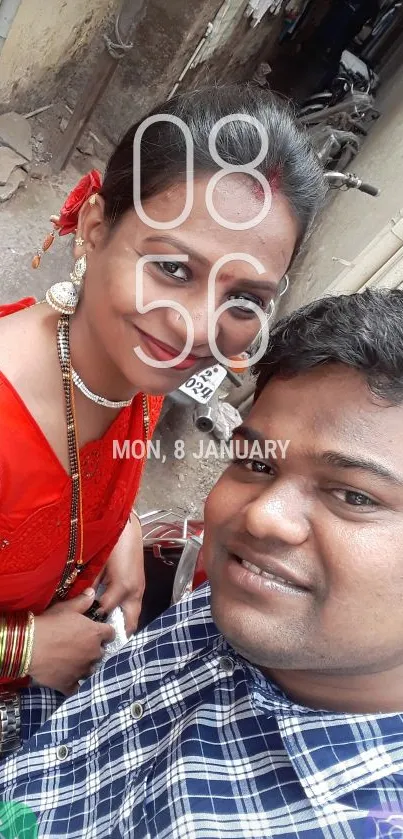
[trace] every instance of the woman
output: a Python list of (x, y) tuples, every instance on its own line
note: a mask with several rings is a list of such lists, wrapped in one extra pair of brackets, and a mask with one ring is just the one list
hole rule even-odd
[[(270, 312), (290, 263), (311, 226), (324, 194), (322, 171), (310, 146), (283, 105), (266, 93), (241, 86), (194, 92), (171, 100), (152, 113), (170, 115), (171, 121), (151, 121), (141, 140), (141, 206), (133, 204), (133, 174), (140, 174), (139, 158), (133, 172), (133, 143), (139, 124), (130, 129), (110, 159), (102, 186), (91, 177), (80, 184), (79, 216), (65, 211), (56, 223), (63, 233), (71, 229), (75, 237), (72, 283), (53, 285), (41, 306), (30, 300), (3, 309), (0, 324), (0, 705), (4, 753), (16, 743), (12, 741), (18, 707), (18, 690), (29, 680), (67, 694), (76, 689), (79, 679), (88, 675), (102, 655), (102, 643), (111, 639), (111, 628), (85, 616), (94, 601), (94, 585), (102, 574), (106, 589), (100, 605), (105, 614), (118, 604), (124, 608), (127, 632), (136, 628), (144, 582), (140, 526), (131, 512), (138, 491), (143, 461), (113, 459), (113, 441), (147, 439), (156, 425), (162, 395), (174, 390), (193, 374), (215, 362), (210, 331), (214, 310), (230, 299), (231, 305), (213, 319), (213, 338), (220, 353), (228, 358), (249, 348), (262, 326), (256, 311)], [(189, 128), (194, 150), (194, 177), (186, 184), (186, 139), (178, 118)], [(207, 210), (206, 199), (210, 178), (224, 168), (223, 160), (241, 169), (218, 179)], [(189, 214), (174, 224), (184, 209), (191, 184), (195, 190)], [(219, 264), (211, 302), (207, 280), (213, 266)], [(258, 120), (268, 139), (267, 149), (261, 153), (262, 138), (254, 124)], [(222, 117), (212, 155), (209, 135)], [(266, 189), (254, 175), (262, 172), (271, 188)], [(189, 313), (194, 333), (188, 346), (189, 322), (183, 312)], [(269, 211), (261, 213), (265, 194), (270, 194)], [(246, 167), (260, 155), (261, 162), (253, 169)], [(76, 192), (67, 203), (67, 211), (77, 200)], [(230, 119), (232, 114), (245, 114), (244, 120)]]

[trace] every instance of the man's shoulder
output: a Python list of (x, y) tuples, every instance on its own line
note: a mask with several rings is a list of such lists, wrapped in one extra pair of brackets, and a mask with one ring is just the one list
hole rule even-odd
[(166, 659), (171, 659), (172, 654), (179, 659), (185, 659), (198, 654), (215, 644), (220, 634), (212, 618), (210, 606), (210, 584), (205, 584), (185, 600), (173, 606), (169, 609), (133, 638), (130, 646), (133, 657), (142, 656), (147, 659), (155, 655), (156, 649), (162, 661)]
[(210, 606), (210, 585), (205, 584), (184, 601), (172, 607), (135, 636), (131, 640), (117, 655), (107, 660), (99, 675), (99, 679), (105, 684), (118, 681), (122, 686), (129, 676), (130, 682), (136, 681), (147, 682), (148, 689), (152, 689), (156, 682), (163, 680), (166, 674), (178, 673), (191, 662), (209, 655), (225, 642), (218, 630), (212, 618)]
[(152, 639), (156, 640), (160, 636), (170, 632), (175, 636), (179, 631), (180, 637), (184, 634), (192, 640), (197, 647), (204, 640), (208, 641), (219, 634), (218, 630), (214, 623), (211, 613), (210, 602), (210, 583), (204, 583), (185, 599), (171, 607), (131, 639), (134, 646), (142, 646)]

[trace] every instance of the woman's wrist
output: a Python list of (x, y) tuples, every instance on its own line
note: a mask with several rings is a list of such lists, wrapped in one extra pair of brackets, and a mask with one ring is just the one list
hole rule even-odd
[(28, 620), (25, 633), (22, 663), (21, 670), (21, 678), (25, 678), (28, 674), (30, 669), (33, 653), (35, 633), (35, 619), (33, 613), (29, 612), (28, 615)]
[(30, 612), (0, 615), (0, 679), (15, 680), (25, 678), (28, 674), (32, 658), (34, 640), (35, 624), (34, 615)]

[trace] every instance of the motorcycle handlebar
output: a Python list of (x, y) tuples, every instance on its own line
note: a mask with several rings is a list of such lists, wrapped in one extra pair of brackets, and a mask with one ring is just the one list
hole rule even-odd
[(358, 187), (359, 191), (360, 191), (371, 196), (375, 197), (379, 195), (380, 191), (377, 187), (375, 187), (370, 184), (363, 182), (362, 181)]
[(378, 188), (370, 184), (364, 182), (354, 174), (330, 171), (326, 171), (325, 174), (325, 178), (329, 184), (339, 188), (343, 186), (347, 187), (349, 189), (357, 189), (362, 192), (371, 196), (375, 197), (379, 195), (380, 191)]

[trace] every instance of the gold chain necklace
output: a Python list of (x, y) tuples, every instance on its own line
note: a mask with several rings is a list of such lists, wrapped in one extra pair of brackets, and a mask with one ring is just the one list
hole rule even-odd
[[(84, 566), (83, 557), (83, 518), (82, 485), (77, 428), (69, 337), (70, 315), (62, 315), (57, 325), (57, 343), (59, 362), (61, 367), (66, 410), (68, 452), (72, 489), (70, 516), (69, 545), (66, 563), (61, 580), (57, 588), (54, 600), (64, 599)], [(145, 441), (147, 443), (149, 432), (149, 413), (147, 396), (143, 393), (142, 400)]]

